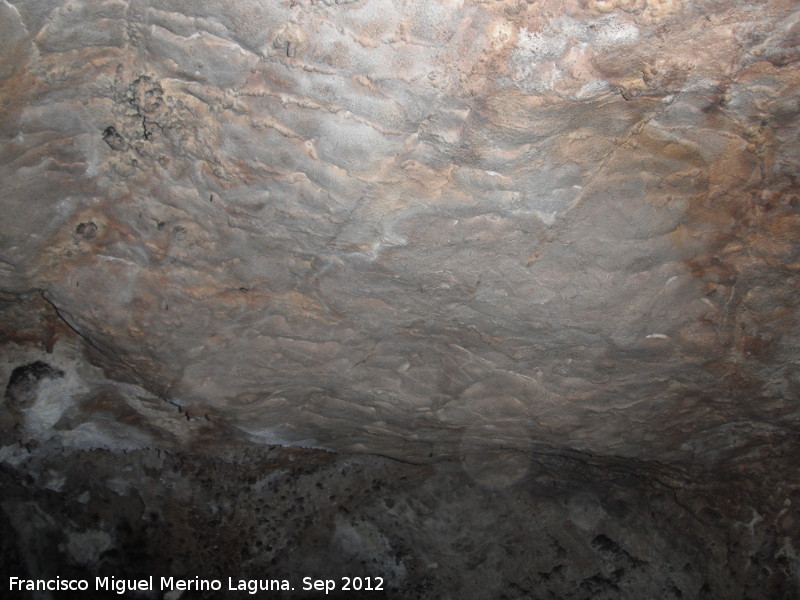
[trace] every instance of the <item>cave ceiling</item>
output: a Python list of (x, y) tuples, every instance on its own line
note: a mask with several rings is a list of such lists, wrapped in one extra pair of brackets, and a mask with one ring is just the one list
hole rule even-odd
[(488, 451), (564, 448), (585, 453), (673, 463), (723, 461), (783, 452), (796, 436), (800, 411), (800, 325), (797, 321), (800, 223), (800, 68), (800, 10), (793, 0), (288, 1), (212, 0), (0, 1), (0, 275), (3, 373), (34, 359), (53, 365), (41, 380), (49, 392), (34, 402), (21, 393), (6, 394), (24, 430), (76, 446), (157, 447), (227, 439), (372, 453), (413, 461)]

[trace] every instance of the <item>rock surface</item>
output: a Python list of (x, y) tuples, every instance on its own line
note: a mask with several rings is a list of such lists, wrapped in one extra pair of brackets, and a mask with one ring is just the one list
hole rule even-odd
[(797, 191), (800, 12), (793, 2), (405, 2), (366, 0), (355, 2), (63, 2), (5, 2), (2, 127), (3, 291), (14, 295), (38, 291), (90, 346), (111, 377), (132, 382), (258, 440), (410, 457), (456, 454), (464, 434), (521, 448), (537, 442), (638, 458), (701, 461), (753, 438), (779, 436), (797, 424), (798, 368), (797, 280), (800, 216)]
[[(0, 556), (8, 573), (21, 573), (20, 563), (27, 563), (29, 578), (114, 576), (119, 579), (139, 579), (147, 575), (221, 581), (221, 592), (186, 592), (180, 598), (252, 598), (247, 592), (228, 591), (229, 580), (288, 580), (295, 591), (261, 594), (267, 598), (516, 599), (607, 600), (647, 598), (682, 599), (760, 598), (789, 600), (797, 597), (796, 508), (800, 494), (788, 491), (780, 476), (720, 471), (697, 483), (668, 468), (620, 459), (594, 459), (576, 454), (539, 456), (531, 476), (511, 487), (487, 484), (451, 464), (409, 465), (369, 456), (340, 457), (321, 451), (230, 445), (226, 452), (165, 453), (146, 449), (117, 454), (99, 450), (22, 456), (30, 474), (0, 472), (3, 489)], [(343, 593), (343, 577), (380, 578), (382, 589), (363, 594)], [(304, 576), (333, 580), (337, 587), (331, 594), (302, 590)], [(131, 598), (174, 598), (156, 582), (156, 594), (126, 595)], [(108, 592), (80, 598), (109, 598)], [(3, 460), (15, 460), (8, 451)]]
[[(760, 551), (790, 591), (797, 569), (798, 522), (776, 524), (781, 510), (796, 511), (800, 420), (800, 185), (800, 11), (794, 0), (286, 0), (271, 2), (248, 0), (3, 0), (0, 7), (0, 372), (6, 388), (2, 453), (12, 481), (37, 469), (51, 452), (89, 453), (130, 452), (232, 450), (249, 443), (384, 456), (414, 464), (450, 462), (489, 489), (528, 485), (540, 459), (553, 471), (565, 455), (643, 470), (638, 508), (663, 469), (674, 470), (698, 493), (730, 494), (717, 473), (774, 477), (783, 484), (760, 499), (740, 498), (734, 511), (774, 545), (738, 549), (744, 562)], [(620, 560), (651, 561), (619, 542), (621, 533), (588, 528), (588, 540)], [(86, 534), (95, 550), (118, 538), (108, 531)], [(688, 576), (684, 598), (698, 594), (703, 581)], [(366, 469), (384, 470), (387, 463), (364, 457)], [(750, 509), (775, 519), (749, 521)], [(443, 476), (433, 465), (424, 486)], [(562, 476), (582, 481), (579, 467)]]

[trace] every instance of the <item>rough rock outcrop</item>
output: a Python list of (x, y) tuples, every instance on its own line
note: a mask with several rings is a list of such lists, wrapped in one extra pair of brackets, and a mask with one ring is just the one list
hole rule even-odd
[[(295, 591), (257, 594), (264, 598), (479, 599), (507, 598), (576, 600), (761, 598), (790, 600), (797, 597), (796, 507), (800, 494), (787, 491), (778, 469), (755, 479), (734, 470), (719, 471), (698, 483), (671, 469), (622, 459), (594, 459), (574, 453), (539, 455), (531, 477), (510, 487), (491, 484), (445, 462), (425, 466), (404, 464), (372, 456), (339, 457), (320, 451), (229, 445), (227, 451), (179, 453), (138, 450), (124, 454), (96, 450), (25, 458), (33, 476), (0, 471), (4, 494), (0, 516), (0, 555), (7, 575), (21, 575), (25, 563), (29, 578), (111, 576), (124, 580), (156, 576), (156, 594), (127, 594), (129, 598), (175, 598), (160, 588), (160, 576), (221, 581), (220, 592), (184, 592), (179, 598), (253, 598), (248, 592), (228, 591), (229, 580), (288, 580)], [(343, 592), (343, 578), (370, 578), (376, 590), (360, 594)], [(304, 577), (334, 580), (335, 592), (302, 591)], [(106, 592), (79, 598), (120, 597)]]

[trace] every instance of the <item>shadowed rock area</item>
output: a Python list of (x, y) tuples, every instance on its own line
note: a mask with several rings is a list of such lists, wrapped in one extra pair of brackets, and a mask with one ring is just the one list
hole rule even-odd
[[(794, 598), (800, 596), (800, 184), (800, 10), (793, 0), (282, 0), (271, 2), (244, 0), (4, 0), (0, 2), (0, 364), (1, 571), (23, 578), (160, 576), (291, 580), (296, 590), (270, 591), (266, 597), (473, 598)], [(301, 588), (304, 578), (381, 577), (381, 590), (329, 594)], [(149, 590), (126, 595), (149, 598), (251, 597), (247, 591)], [(16, 591), (12, 598), (51, 598), (59, 593)]]

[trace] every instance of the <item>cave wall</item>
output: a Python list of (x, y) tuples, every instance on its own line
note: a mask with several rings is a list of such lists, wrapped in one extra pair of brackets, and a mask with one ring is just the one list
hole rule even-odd
[[(148, 520), (184, 506), (172, 519), (188, 532), (213, 520), (219, 494), (250, 499), (254, 492), (236, 464), (271, 465), (273, 453), (309, 464), (309, 473), (276, 476), (285, 497), (306, 497), (309, 505), (284, 522), (301, 532), (300, 514), (326, 531), (307, 543), (309, 557), (330, 554), (342, 527), (398, 550), (394, 597), (455, 595), (456, 573), (473, 572), (475, 597), (588, 597), (699, 597), (793, 597), (797, 589), (798, 503), (800, 195), (797, 179), (800, 160), (800, 11), (793, 0), (404, 0), (129, 0), (30, 0), (0, 2), (0, 380), (6, 388), (0, 422), (4, 492), (5, 560), (36, 574), (62, 564), (92, 570), (124, 563), (137, 546), (162, 557), (171, 546)], [(324, 500), (301, 491), (351, 460), (414, 508), (398, 514), (361, 489), (354, 516), (342, 516), (341, 489), (326, 516), (311, 517)], [(483, 522), (457, 550), (443, 543), (457, 528), (443, 513), (473, 522), (486, 504), (536, 534), (509, 544), (520, 556), (504, 559), (478, 542), (493, 528)], [(255, 550), (237, 537), (245, 525), (270, 536), (250, 505), (212, 527), (256, 571), (274, 559), (285, 573), (303, 570), (289, 558)], [(93, 482), (75, 466), (85, 462), (100, 472), (123, 470), (125, 483)], [(86, 490), (117, 507), (100, 523), (83, 499)], [(71, 531), (94, 531), (95, 553), (70, 550)], [(587, 526), (570, 506), (588, 496), (598, 520)], [(31, 550), (51, 535), (58, 540), (40, 565)], [(227, 550), (186, 562), (209, 571)], [(563, 562), (541, 548), (548, 536), (561, 540)], [(183, 492), (153, 492), (159, 471)], [(442, 525), (435, 543), (419, 531), (433, 521)], [(560, 537), (564, 522), (576, 531), (572, 547)], [(526, 560), (536, 562), (526, 579), (513, 576)], [(485, 582), (491, 569), (502, 569), (497, 590)], [(437, 585), (430, 562), (451, 570)], [(407, 489), (391, 477), (412, 477), (419, 489)], [(74, 519), (72, 530), (61, 527), (60, 509)], [(274, 516), (294, 505), (284, 499), (273, 505)], [(204, 465), (183, 473), (185, 460)], [(534, 524), (527, 509), (547, 516)], [(435, 546), (438, 560), (419, 552)]]
[(2, 290), (11, 294), (40, 293), (93, 349), (93, 357), (115, 379), (134, 383), (262, 441), (402, 455), (453, 454), (464, 431), (522, 448), (533, 440), (635, 457), (680, 460), (722, 450), (715, 437), (771, 436), (798, 414), (784, 399), (797, 396), (797, 191), (798, 13), (794, 2), (272, 2), (115, 2), (3, 2), (2, 156), (3, 248)]
[[(733, 469), (689, 477), (665, 466), (537, 449), (528, 477), (509, 486), (513, 478), (461, 468), (456, 464), (410, 465), (368, 455), (347, 456), (294, 448), (247, 446), (212, 453), (167, 453), (149, 449), (119, 453), (96, 450), (63, 454), (55, 451), (30, 457), (15, 474), (0, 470), (4, 494), (1, 526), (4, 572), (18, 576), (78, 578), (112, 576), (122, 580), (156, 576), (154, 594), (81, 593), (80, 598), (170, 598), (159, 589), (158, 577), (217, 579), (223, 584), (220, 592), (185, 592), (179, 598), (252, 598), (248, 592), (228, 591), (229, 580), (288, 580), (295, 591), (260, 594), (264, 598), (479, 599), (606, 600), (648, 598), (675, 599), (796, 599), (799, 563), (796, 551), (798, 490), (787, 487), (782, 466), (771, 462), (759, 476)], [(382, 578), (382, 589), (360, 594), (342, 592), (343, 577)], [(337, 588), (329, 593), (302, 590), (304, 577), (335, 581)]]

